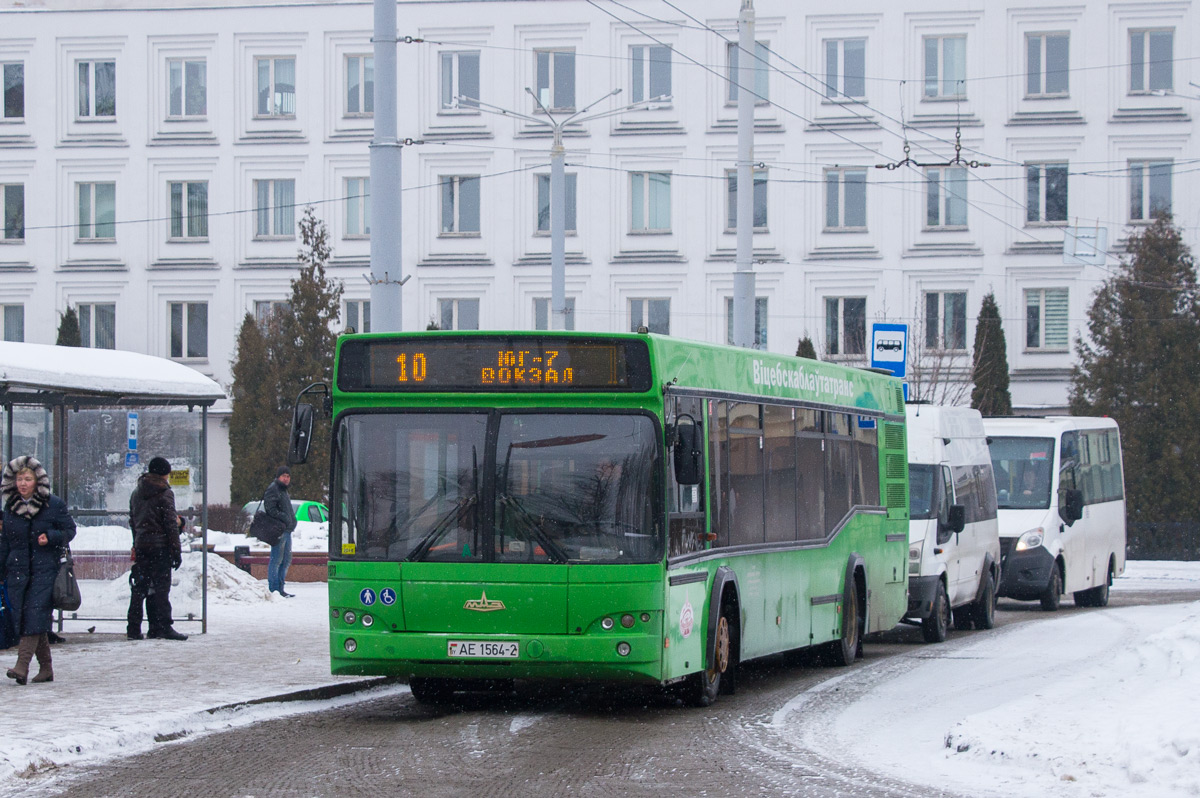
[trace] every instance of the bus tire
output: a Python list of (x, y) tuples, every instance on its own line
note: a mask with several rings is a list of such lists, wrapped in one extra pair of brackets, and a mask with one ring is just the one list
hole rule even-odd
[(932, 609), (928, 618), (922, 620), (922, 631), (923, 639), (928, 643), (937, 643), (944, 642), (947, 636), (951, 620), (951, 610), (945, 584), (939, 580)]
[(828, 650), (835, 665), (842, 666), (849, 666), (861, 655), (864, 609), (860, 593), (858, 576), (856, 571), (848, 585), (843, 601), (842, 628), (840, 638), (828, 644)]
[(732, 679), (733, 650), (736, 625), (732, 602), (723, 601), (715, 632), (715, 656), (706, 669), (690, 675), (685, 682), (684, 699), (689, 705), (697, 707), (706, 707), (715, 702), (721, 691), (723, 677), (727, 674)]
[(419, 703), (435, 705), (445, 703), (451, 699), (456, 687), (454, 680), (441, 678), (419, 677), (412, 677), (409, 683), (412, 694)]
[(1043, 610), (1052, 612), (1058, 610), (1060, 605), (1063, 589), (1063, 583), (1062, 574), (1057, 560), (1053, 567), (1049, 582), (1046, 588), (1040, 598), (1040, 603)]
[(985, 579), (982, 594), (978, 600), (971, 605), (971, 617), (976, 629), (985, 630), (994, 628), (995, 624), (996, 594), (994, 577), (989, 570), (985, 575)]
[(1108, 605), (1110, 594), (1110, 587), (1113, 581), (1115, 568), (1112, 559), (1110, 559), (1105, 580), (1102, 584), (1087, 590), (1076, 592), (1074, 596), (1075, 604), (1082, 607), (1104, 607)]

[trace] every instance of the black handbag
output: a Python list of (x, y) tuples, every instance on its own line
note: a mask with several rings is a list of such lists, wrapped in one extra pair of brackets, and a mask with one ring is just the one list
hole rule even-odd
[(265, 512), (265, 493), (264, 499), (260, 504), (253, 517), (247, 534), (270, 546), (275, 546), (287, 529), (285, 524)]
[(5, 586), (0, 583), (0, 649), (5, 649), (17, 644), (19, 637), (16, 631), (16, 624)]
[(64, 611), (77, 611), (83, 602), (77, 579), (74, 573), (73, 562), (69, 546), (64, 546), (61, 550), (59, 569), (53, 586), (52, 601), (52, 608)]

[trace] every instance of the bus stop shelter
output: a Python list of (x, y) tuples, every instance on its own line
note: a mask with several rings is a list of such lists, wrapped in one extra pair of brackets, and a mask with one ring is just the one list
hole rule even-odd
[[(208, 571), (207, 456), (208, 408), (226, 396), (219, 384), (182, 363), (133, 352), (9, 342), (0, 342), (0, 432), (5, 462), (25, 453), (42, 461), (51, 477), (51, 491), (65, 499), (78, 525), (128, 526), (128, 498), (151, 456), (164, 456), (173, 464), (170, 479), (180, 514), (200, 525), (202, 558), (199, 617), (202, 632), (207, 632), (207, 593)], [(67, 619), (90, 621), (125, 620), (88, 614), (86, 594), (83, 607)]]

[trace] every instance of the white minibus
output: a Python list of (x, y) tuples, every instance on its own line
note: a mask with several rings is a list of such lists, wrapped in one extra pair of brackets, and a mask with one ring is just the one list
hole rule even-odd
[(1113, 579), (1125, 571), (1126, 519), (1119, 429), (1111, 418), (1065, 417), (985, 419), (998, 496), (1003, 576), (998, 595), (1021, 600), (1039, 600), (1044, 610), (1056, 610), (1064, 593), (1071, 592), (1077, 606), (1106, 606)]
[(909, 599), (905, 622), (920, 625), (926, 642), (944, 642), (951, 621), (957, 630), (993, 628), (997, 589), (1001, 579), (1001, 558), (995, 486), (982, 416), (972, 408), (938, 406), (914, 403), (906, 405), (910, 492), (909, 559)]

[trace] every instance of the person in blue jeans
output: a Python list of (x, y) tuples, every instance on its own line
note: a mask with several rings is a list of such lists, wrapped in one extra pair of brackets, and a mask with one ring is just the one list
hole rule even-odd
[(286, 466), (281, 466), (277, 469), (275, 479), (264, 493), (263, 512), (285, 525), (285, 531), (271, 548), (268, 570), (268, 582), (269, 590), (287, 598), (295, 596), (284, 591), (286, 576), (292, 557), (292, 543), (291, 534), (297, 524), (297, 520), (288, 491), (291, 480), (290, 469)]

